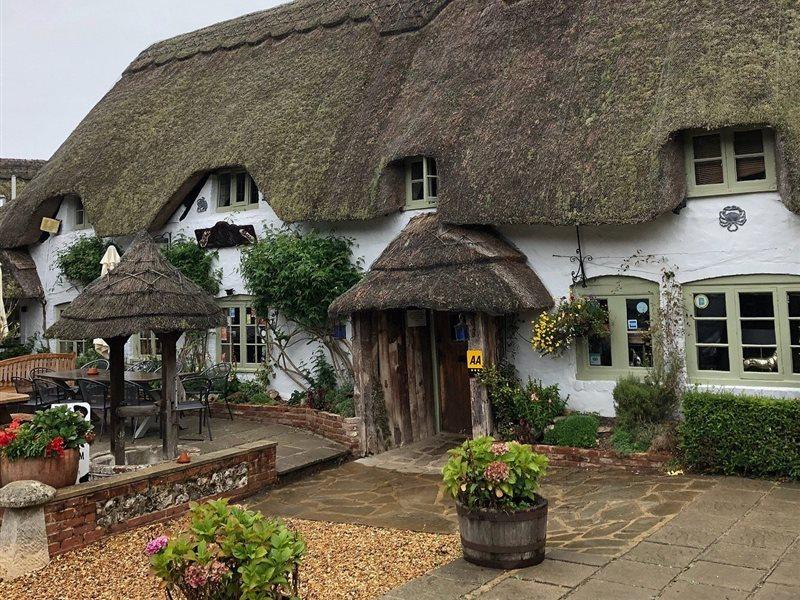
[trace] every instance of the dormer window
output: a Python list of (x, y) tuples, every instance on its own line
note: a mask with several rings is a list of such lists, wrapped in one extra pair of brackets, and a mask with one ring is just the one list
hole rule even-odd
[(73, 219), (74, 229), (83, 229), (87, 228), (88, 224), (86, 221), (85, 209), (82, 202), (79, 198), (75, 198), (75, 203), (73, 209)]
[(223, 171), (216, 174), (214, 178), (214, 191), (217, 209), (221, 211), (254, 208), (258, 207), (259, 197), (258, 188), (250, 175), (244, 171)]
[(438, 173), (435, 159), (428, 157), (415, 157), (406, 160), (406, 209), (418, 209), (434, 207), (437, 203), (438, 183)]
[(686, 147), (687, 197), (694, 197), (746, 193), (777, 190), (776, 181), (774, 151), (774, 135), (772, 129), (732, 128), (711, 131), (703, 130), (690, 131), (686, 137)]

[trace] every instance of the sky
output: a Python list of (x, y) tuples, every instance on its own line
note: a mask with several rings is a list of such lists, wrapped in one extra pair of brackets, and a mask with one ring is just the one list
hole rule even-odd
[(88, 112), (115, 83), (129, 63), (143, 50), (154, 42), (225, 20), (281, 4), (280, 0), (0, 0), (0, 157), (48, 159)]

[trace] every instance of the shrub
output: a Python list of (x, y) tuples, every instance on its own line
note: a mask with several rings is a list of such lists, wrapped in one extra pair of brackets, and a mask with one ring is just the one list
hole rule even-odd
[(227, 399), (230, 403), (239, 404), (272, 405), (276, 403), (273, 399), (269, 397), (265, 388), (259, 380), (249, 380), (239, 381), (237, 378), (236, 390), (228, 394)]
[(554, 426), (546, 431), (544, 435), (544, 443), (552, 445), (577, 447), (580, 448), (592, 448), (596, 446), (599, 423), (598, 418), (592, 415), (580, 414), (572, 414), (561, 420), (555, 422)]
[(151, 565), (156, 575), (165, 581), (168, 592), (173, 593), (178, 589), (187, 600), (215, 599), (220, 600), (279, 600), (298, 597), (298, 568), (305, 551), (305, 544), (298, 534), (291, 531), (280, 521), (265, 519), (261, 513), (227, 505), (226, 499), (202, 504), (192, 503), (189, 530), (172, 539), (163, 536), (150, 541), (144, 550), (150, 557)]
[(691, 391), (685, 394), (683, 400), (684, 423), (679, 427), (679, 448), (685, 464), (698, 469), (733, 474), (756, 476), (787, 476), (800, 480), (800, 401), (712, 392)]
[(615, 450), (621, 454), (626, 455), (645, 452), (649, 450), (652, 438), (650, 434), (650, 429), (645, 427), (636, 428), (635, 430), (630, 430), (618, 427), (613, 432), (611, 438), (611, 442)]
[(62, 276), (74, 283), (85, 286), (100, 277), (102, 268), (100, 262), (106, 250), (111, 244), (105, 242), (97, 236), (80, 236), (72, 244), (61, 251), (56, 260), (56, 264)]
[(665, 397), (665, 392), (658, 386), (648, 381), (641, 381), (633, 375), (619, 380), (613, 392), (614, 404), (617, 427), (631, 431), (641, 426), (665, 421), (670, 415), (671, 409), (666, 405), (671, 403), (671, 399)]
[(45, 458), (63, 455), (65, 449), (76, 449), (93, 440), (92, 425), (78, 413), (65, 406), (59, 406), (43, 411), (37, 411), (30, 422), (14, 421), (0, 432), (0, 451), (11, 461), (23, 458)]
[(202, 248), (194, 241), (183, 235), (179, 235), (169, 244), (162, 247), (161, 251), (165, 258), (185, 276), (210, 294), (215, 295), (219, 292), (222, 271), (213, 268), (214, 261), (218, 256), (217, 252), (209, 252)]
[(535, 504), (535, 492), (539, 486), (539, 481), (546, 473), (548, 461), (545, 456), (534, 453), (529, 445), (512, 442), (496, 442), (490, 435), (466, 441), (460, 446), (448, 451), (450, 457), (443, 469), (443, 481), (448, 492), (462, 504), (471, 508), (485, 508), (511, 510), (527, 508)]
[(545, 429), (555, 418), (564, 413), (568, 399), (560, 397), (558, 385), (544, 386), (539, 381), (529, 380), (525, 386), (521, 383), (514, 367), (508, 364), (488, 366), (479, 376), (482, 383), (486, 386), (498, 432), (504, 439), (516, 439), (526, 443), (533, 443), (540, 440)]
[(85, 351), (81, 354), (76, 357), (76, 367), (80, 368), (89, 363), (104, 358), (92, 347), (87, 347)]
[(531, 346), (543, 356), (550, 355), (557, 357), (570, 347), (577, 338), (590, 336), (599, 337), (605, 337), (609, 336), (608, 311), (596, 300), (584, 298), (565, 298), (549, 312), (542, 312), (533, 323)]

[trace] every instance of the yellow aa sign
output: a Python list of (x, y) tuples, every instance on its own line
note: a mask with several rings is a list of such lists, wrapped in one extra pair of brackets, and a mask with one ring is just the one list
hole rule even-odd
[(467, 361), (468, 369), (473, 370), (478, 370), (483, 369), (484, 365), (483, 356), (483, 350), (467, 350)]

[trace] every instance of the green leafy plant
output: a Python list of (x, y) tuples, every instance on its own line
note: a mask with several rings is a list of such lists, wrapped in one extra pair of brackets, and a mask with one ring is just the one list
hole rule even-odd
[(541, 479), (546, 473), (548, 461), (545, 456), (533, 452), (531, 446), (514, 442), (497, 442), (491, 435), (465, 441), (461, 446), (448, 451), (449, 458), (443, 469), (443, 482), (448, 493), (465, 507), (483, 509), (497, 509), (510, 511), (528, 508), (536, 503), (535, 493)]
[(612, 433), (610, 441), (615, 450), (621, 454), (626, 455), (645, 452), (649, 450), (652, 438), (650, 428), (640, 427), (632, 430), (616, 427)]
[(277, 404), (267, 393), (266, 389), (260, 381), (256, 379), (239, 381), (237, 378), (237, 384), (234, 392), (229, 392), (227, 399), (230, 403), (239, 404), (272, 405)]
[(589, 298), (575, 298), (571, 297), (562, 299), (557, 306), (550, 311), (542, 312), (532, 324), (532, 347), (543, 356), (550, 355), (555, 357), (559, 356), (574, 343), (576, 339), (587, 336), (600, 337), (606, 337), (610, 334), (608, 322), (609, 318), (607, 310), (597, 301)]
[(700, 391), (689, 391), (683, 397), (684, 422), (679, 426), (679, 448), (682, 459), (688, 466), (701, 470), (749, 476), (800, 478), (800, 401), (796, 400)]
[(179, 235), (168, 244), (162, 247), (161, 251), (165, 258), (185, 276), (210, 294), (215, 296), (219, 291), (222, 274), (221, 270), (213, 268), (214, 262), (218, 257), (218, 253), (214, 251), (208, 251), (202, 248), (194, 241), (183, 235)]
[(164, 536), (149, 541), (144, 552), (149, 555), (152, 569), (165, 583), (169, 592), (180, 591), (187, 600), (281, 600), (298, 599), (298, 574), (300, 562), (306, 551), (305, 543), (297, 533), (291, 531), (280, 521), (267, 519), (259, 512), (229, 506), (226, 499), (199, 504), (191, 503), (189, 529), (171, 540)]
[(100, 262), (107, 248), (113, 244), (104, 241), (98, 236), (80, 236), (74, 242), (59, 253), (56, 260), (56, 265), (63, 277), (78, 285), (85, 286), (100, 277), (102, 267)]
[(35, 458), (63, 456), (65, 449), (76, 449), (88, 442), (93, 441), (92, 425), (78, 413), (65, 406), (59, 406), (43, 411), (37, 411), (30, 422), (14, 421), (0, 433), (0, 451), (11, 461), (26, 458)]
[(600, 422), (596, 416), (584, 414), (571, 414), (562, 419), (555, 422), (552, 428), (545, 431), (544, 438), (545, 444), (583, 448), (594, 448), (597, 444), (597, 435)]
[(546, 427), (558, 416), (562, 415), (566, 407), (568, 398), (562, 398), (557, 385), (543, 386), (541, 382), (532, 380), (523, 385), (512, 365), (504, 363), (499, 365), (490, 365), (479, 374), (480, 381), (486, 386), (494, 417), (496, 427), (500, 435), (507, 439), (517, 439), (526, 443), (533, 443), (540, 440)]
[(85, 351), (81, 354), (76, 357), (76, 367), (80, 368), (89, 363), (104, 358), (92, 347), (87, 347)]

